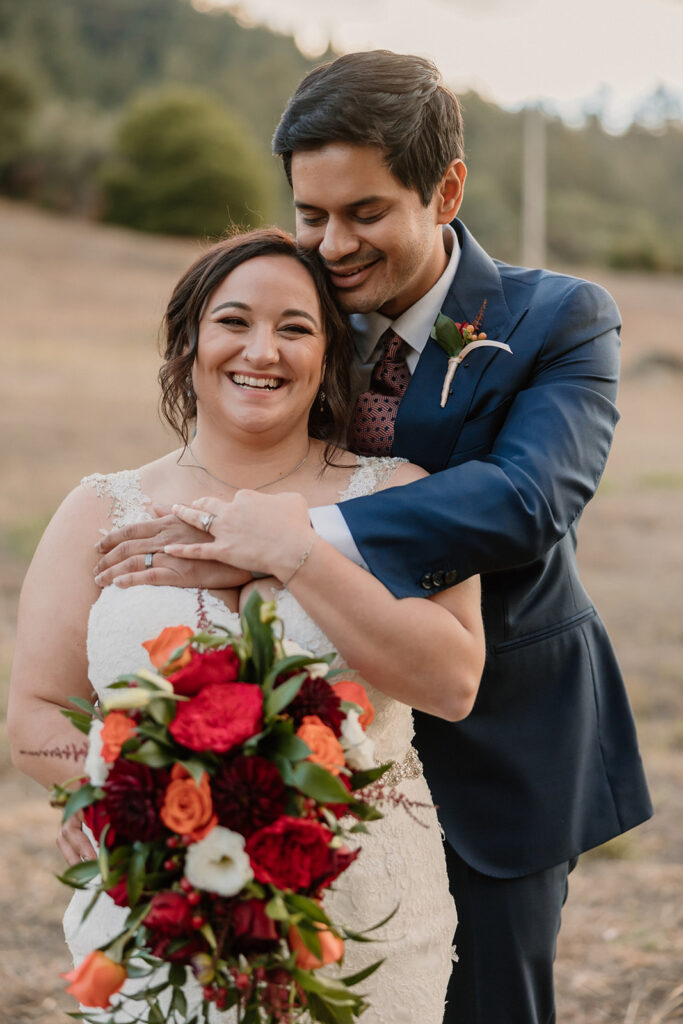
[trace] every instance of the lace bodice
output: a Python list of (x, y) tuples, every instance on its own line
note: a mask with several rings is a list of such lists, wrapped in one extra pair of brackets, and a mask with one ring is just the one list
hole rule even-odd
[[(118, 674), (150, 666), (142, 642), (154, 637), (166, 626), (181, 624), (196, 626), (198, 615), (197, 590), (143, 585), (127, 589), (110, 586), (105, 589), (91, 610), (88, 629), (88, 650), (90, 681), (100, 697)], [(375, 720), (369, 730), (379, 762), (404, 760), (409, 752), (413, 731), (412, 710), (364, 682), (375, 711)], [(116, 527), (150, 518), (150, 500), (142, 491), (139, 473), (134, 470), (105, 475), (97, 474), (84, 478), (82, 485), (95, 489), (98, 495), (109, 502), (108, 517)], [(279, 614), (284, 623), (286, 636), (317, 655), (329, 653), (334, 647), (289, 591), (283, 589), (276, 598)], [(393, 458), (374, 458), (358, 457), (358, 463), (345, 490), (340, 495), (340, 501), (370, 494), (386, 483), (402, 460)], [(204, 603), (210, 620), (235, 631), (239, 629), (239, 616), (228, 610), (220, 599), (211, 594), (204, 594)], [(346, 667), (338, 657), (333, 667)]]
[[(441, 1024), (447, 983), (451, 968), (451, 944), (456, 922), (455, 908), (449, 894), (441, 836), (427, 785), (410, 742), (413, 731), (411, 709), (365, 684), (375, 708), (375, 720), (369, 728), (378, 761), (395, 760), (398, 771), (388, 782), (396, 799), (414, 801), (408, 813), (389, 803), (382, 821), (372, 822), (368, 835), (357, 834), (352, 840), (362, 847), (361, 855), (325, 895), (324, 904), (332, 919), (358, 932), (379, 922), (398, 906), (397, 915), (375, 935), (382, 943), (348, 943), (342, 971), (346, 975), (365, 969), (384, 956), (385, 964), (361, 985), (372, 1005), (363, 1016), (364, 1024)], [(88, 651), (91, 683), (101, 696), (117, 675), (149, 665), (141, 642), (155, 636), (165, 625), (198, 625), (197, 590), (168, 587), (139, 586), (127, 589), (106, 587), (91, 610), (88, 629)], [(76, 963), (123, 928), (126, 912), (104, 895), (86, 921), (81, 920), (92, 894), (86, 889), (75, 893), (64, 917), (64, 931)], [(109, 518), (118, 526), (150, 517), (148, 500), (141, 490), (139, 473), (129, 471), (105, 476), (95, 474), (82, 482), (110, 502)], [(276, 600), (287, 636), (315, 654), (329, 653), (333, 645), (286, 589)], [(371, 493), (388, 480), (400, 460), (361, 458), (340, 501)], [(133, 979), (125, 984), (115, 1013), (104, 1011), (93, 1019), (126, 1024), (132, 1019), (146, 1019), (141, 1002), (127, 998), (149, 983)], [(240, 619), (212, 594), (203, 595), (208, 619), (237, 631)], [(185, 985), (189, 1016), (199, 1011), (202, 991), (192, 978)], [(210, 1024), (236, 1024), (234, 1010), (219, 1013), (211, 1009)]]

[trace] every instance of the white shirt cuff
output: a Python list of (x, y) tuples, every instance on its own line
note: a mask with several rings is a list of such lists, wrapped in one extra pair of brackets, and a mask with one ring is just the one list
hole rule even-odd
[(333, 546), (342, 554), (350, 560), (367, 570), (368, 566), (362, 557), (356, 545), (352, 535), (337, 505), (327, 505), (309, 509), (309, 518), (314, 529), (322, 538)]

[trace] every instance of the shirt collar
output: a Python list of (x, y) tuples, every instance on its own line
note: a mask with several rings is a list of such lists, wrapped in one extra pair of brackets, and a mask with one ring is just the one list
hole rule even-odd
[(456, 273), (460, 255), (460, 246), (455, 232), (449, 224), (443, 228), (445, 248), (451, 254), (446, 269), (429, 291), (403, 313), (394, 321), (378, 312), (351, 314), (350, 319), (353, 330), (358, 358), (363, 363), (368, 362), (371, 358), (379, 340), (386, 330), (390, 326), (417, 355), (421, 354), (427, 342), (433, 325), (443, 305)]

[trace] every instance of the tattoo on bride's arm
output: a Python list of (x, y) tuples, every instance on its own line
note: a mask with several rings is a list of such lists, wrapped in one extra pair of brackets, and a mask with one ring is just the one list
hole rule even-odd
[(80, 746), (73, 743), (60, 747), (45, 748), (38, 750), (20, 750), (19, 754), (25, 756), (49, 758), (68, 759), (78, 760), (87, 756), (88, 750), (87, 743)]

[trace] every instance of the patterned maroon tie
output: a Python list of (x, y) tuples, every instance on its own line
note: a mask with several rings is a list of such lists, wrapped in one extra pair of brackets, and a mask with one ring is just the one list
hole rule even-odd
[(358, 397), (351, 419), (347, 441), (348, 447), (357, 454), (376, 456), (390, 455), (393, 442), (394, 424), (400, 402), (410, 381), (410, 373), (406, 360), (398, 353), (403, 341), (390, 327), (383, 336), (384, 352), (372, 371), (369, 390), (361, 393)]

